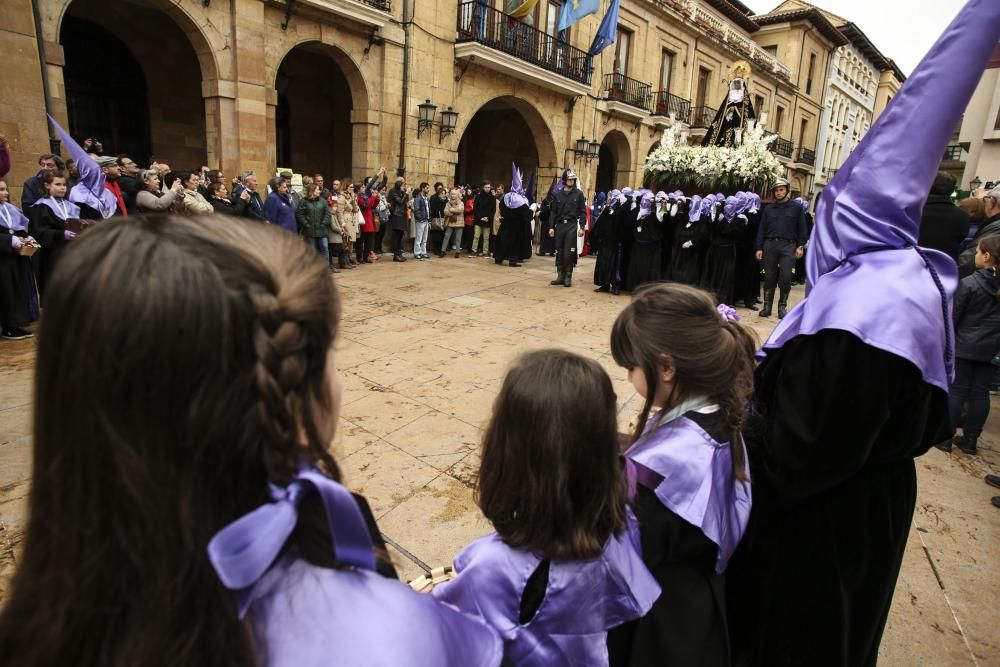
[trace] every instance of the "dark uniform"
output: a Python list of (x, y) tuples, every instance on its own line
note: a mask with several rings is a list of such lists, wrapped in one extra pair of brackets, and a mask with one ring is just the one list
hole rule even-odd
[(577, 262), (577, 236), (579, 231), (584, 229), (586, 224), (586, 200), (581, 190), (575, 188), (569, 191), (561, 189), (551, 194), (549, 200), (549, 215), (550, 225), (555, 231), (556, 265), (560, 276), (550, 284), (563, 284), (568, 287), (571, 283), (572, 272)]
[(761, 315), (770, 316), (776, 284), (780, 289), (779, 316), (783, 316), (791, 286), (792, 270), (794, 266), (796, 249), (803, 246), (808, 236), (804, 211), (798, 203), (789, 200), (771, 204), (763, 209), (760, 225), (758, 229), (756, 246), (758, 250), (763, 251), (763, 260), (765, 268), (764, 305)]

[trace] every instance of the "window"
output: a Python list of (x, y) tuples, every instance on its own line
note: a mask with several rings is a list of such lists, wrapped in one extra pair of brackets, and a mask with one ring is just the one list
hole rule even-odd
[(805, 148), (805, 144), (808, 127), (808, 119), (802, 119), (801, 121), (799, 138), (798, 145), (800, 149)]
[(763, 47), (763, 50), (768, 53), (771, 57), (777, 58), (777, 45), (771, 45)]
[(812, 53), (810, 56), (806, 89), (806, 94), (812, 94), (814, 73), (815, 69), (816, 59), (816, 54)]
[(783, 117), (786, 110), (780, 105), (776, 108), (774, 128), (775, 132), (780, 135), (783, 122)]
[(629, 57), (630, 41), (632, 32), (619, 26), (617, 30), (617, 37), (615, 47), (615, 52), (614, 71), (620, 74), (627, 74)]
[(755, 95), (754, 104), (754, 110), (758, 118), (759, 118), (762, 111), (764, 107), (765, 103), (763, 96), (759, 95)]
[(699, 70), (697, 89), (696, 102), (696, 107), (706, 107), (706, 98), (709, 80), (711, 72), (709, 69), (702, 67)]
[(671, 82), (674, 54), (670, 51), (665, 49), (662, 51), (661, 66), (660, 90), (663, 91), (669, 92)]

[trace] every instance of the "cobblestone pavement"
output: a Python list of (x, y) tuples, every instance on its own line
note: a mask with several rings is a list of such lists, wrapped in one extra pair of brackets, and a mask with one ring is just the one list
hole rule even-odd
[[(496, 266), (490, 259), (449, 258), (393, 265), (386, 254), (378, 263), (342, 273), (336, 278), (343, 298), (343, 316), (337, 360), (346, 391), (335, 450), (349, 485), (368, 497), (403, 578), (414, 578), (426, 567), (446, 564), (462, 546), (490, 530), (471, 501), (471, 486), (478, 463), (478, 439), (507, 364), (525, 350), (554, 346), (569, 349), (599, 361), (612, 376), (619, 399), (623, 426), (638, 409), (632, 388), (608, 354), (610, 326), (627, 298), (592, 292), (593, 260), (582, 258), (573, 288), (551, 287), (552, 259), (535, 257), (519, 268)], [(991, 489), (982, 481), (986, 472), (1000, 472), (1000, 405), (995, 405), (977, 458), (933, 450), (918, 461), (919, 489), (917, 509), (881, 653), (885, 665), (1000, 665), (1000, 615), (995, 602), (1000, 598), (1000, 511), (990, 505)], [(30, 404), (35, 344), (28, 341), (0, 343), (0, 598), (16, 563), (26, 516), (26, 500), (31, 474)], [(740, 310), (762, 339), (777, 322)], [(792, 302), (802, 296), (797, 287)]]

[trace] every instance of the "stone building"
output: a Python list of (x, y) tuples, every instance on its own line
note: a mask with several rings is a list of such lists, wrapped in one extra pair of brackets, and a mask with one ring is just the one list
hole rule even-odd
[(473, 182), (509, 180), (511, 159), (544, 191), (564, 165), (576, 167), (585, 191), (640, 183), (645, 159), (672, 121), (689, 124), (692, 141), (698, 140), (726, 93), (728, 68), (738, 59), (754, 66), (750, 91), (758, 108), (769, 112), (768, 127), (781, 136), (775, 146), (797, 191), (811, 191), (823, 92), (831, 54), (847, 40), (817, 12), (776, 12), (756, 18), (739, 0), (623, 0), (616, 43), (590, 62), (585, 57), (602, 15), (591, 16), (571, 27), (566, 43), (554, 37), (559, 1), (539, 0), (529, 21), (517, 22), (502, 14), (503, 0), (491, 0), (488, 9), (471, 0), (7, 0), (0, 28), (6, 71), (0, 110), (0, 130), (10, 141), (14, 166), (10, 181), (17, 201), (20, 182), (36, 170), (36, 156), (50, 148), (46, 109), (77, 137), (99, 137), (108, 153), (128, 153), (142, 165), (153, 155), (180, 170), (206, 164), (231, 176), (246, 168), (270, 175), (276, 167), (358, 180), (381, 165), (405, 171), (411, 181)]
[(953, 136), (943, 158), (941, 169), (955, 175), (960, 191), (976, 191), (979, 195), (987, 183), (1000, 183), (1000, 45), (998, 45), (987, 65), (968, 105), (960, 125)]

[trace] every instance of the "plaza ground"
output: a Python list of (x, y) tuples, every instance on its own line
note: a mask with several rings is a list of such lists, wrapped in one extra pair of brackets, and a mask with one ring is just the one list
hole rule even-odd
[[(572, 289), (547, 285), (553, 276), (552, 259), (535, 257), (518, 269), (495, 265), (490, 259), (450, 258), (393, 265), (386, 254), (381, 262), (336, 276), (343, 300), (343, 316), (336, 360), (346, 389), (341, 421), (334, 447), (349, 486), (368, 497), (402, 578), (411, 579), (428, 567), (446, 564), (466, 544), (490, 530), (472, 502), (472, 485), (477, 468), (479, 435), (508, 363), (523, 351), (552, 346), (568, 349), (599, 361), (614, 379), (623, 429), (640, 406), (632, 388), (608, 354), (610, 325), (628, 298), (592, 292), (593, 260), (582, 259)], [(976, 458), (932, 450), (918, 460), (919, 497), (902, 570), (881, 651), (880, 665), (1000, 665), (1000, 613), (996, 604), (1000, 588), (1000, 511), (990, 505), (990, 496), (1000, 494), (983, 483), (983, 474), (1000, 472), (1000, 405), (995, 404)], [(0, 605), (20, 553), (31, 474), (30, 412), (35, 342), (0, 342)], [(762, 340), (776, 323), (740, 309)], [(797, 287), (792, 302), (802, 296)]]

